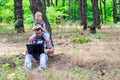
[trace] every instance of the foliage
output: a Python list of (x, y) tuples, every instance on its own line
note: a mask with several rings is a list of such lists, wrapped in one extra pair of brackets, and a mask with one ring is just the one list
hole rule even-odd
[[(56, 18), (59, 18), (61, 21), (61, 17), (64, 16), (69, 16), (65, 13), (63, 13), (62, 9), (63, 11), (63, 8), (62, 8), (58, 6), (56, 7), (48, 7), (47, 10), (47, 15), (49, 22), (53, 24), (56, 23)], [(67, 11), (68, 6), (67, 6), (65, 7), (64, 7), (64, 11)], [(53, 13), (54, 13), (54, 14), (53, 15)]]
[[(65, 1), (65, 5), (66, 6), (62, 7), (62, 0), (58, 0), (58, 4), (59, 2), (58, 6), (54, 6), (50, 5), (52, 6), (45, 8), (47, 9), (46, 13), (49, 21), (51, 24), (55, 24), (56, 22), (56, 18), (59, 17), (61, 18), (61, 16), (65, 16), (65, 20), (68, 21), (68, 3), (69, 5), (68, 1)], [(0, 0), (0, 13), (2, 17), (3, 22), (6, 23), (8, 19), (9, 20), (10, 18), (10, 23), (14, 23), (14, 0)], [(24, 23), (27, 24), (33, 24), (33, 19), (34, 21), (32, 14), (30, 10), (30, 5), (29, 0), (23, 0), (23, 7), (24, 19)], [(72, 0), (71, 3), (70, 13), (71, 15), (72, 20), (74, 21), (78, 20), (78, 0)], [(113, 12), (112, 8), (111, 4), (112, 6), (112, 1), (110, 0), (106, 0), (106, 19), (107, 21), (105, 22), (109, 22), (109, 23), (113, 21)], [(91, 0), (88, 0), (87, 3), (87, 19), (88, 23), (91, 23), (93, 21), (92, 14), (92, 7)], [(102, 4), (102, 13), (103, 11), (104, 12), (103, 2)], [(103, 14), (103, 16), (101, 14), (101, 20), (102, 18), (103, 17), (104, 17), (104, 13)], [(99, 8), (100, 8), (100, 3), (99, 5), (100, 1), (98, 4)], [(117, 4), (117, 9), (119, 9), (118, 7), (120, 6), (118, 5)], [(55, 0), (53, 0), (54, 5), (55, 4)]]

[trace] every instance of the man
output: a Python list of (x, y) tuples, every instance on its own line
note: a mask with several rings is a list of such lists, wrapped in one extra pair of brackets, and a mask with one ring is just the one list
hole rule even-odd
[(39, 28), (37, 28), (34, 30), (36, 35), (36, 37), (32, 40), (32, 44), (42, 44), (42, 47), (44, 47), (43, 50), (44, 48), (43, 52), (44, 51), (43, 53), (37, 53), (39, 54), (30, 53), (32, 54), (29, 53), (26, 55), (25, 60), (25, 69), (27, 70), (31, 70), (32, 66), (32, 60), (34, 59), (39, 62), (39, 65), (38, 70), (40, 71), (46, 68), (46, 63), (48, 59), (48, 55), (49, 56), (54, 53), (54, 49), (52, 44), (50, 42), (50, 48), (48, 49), (46, 49), (46, 42), (43, 37), (41, 28), (37, 27)]

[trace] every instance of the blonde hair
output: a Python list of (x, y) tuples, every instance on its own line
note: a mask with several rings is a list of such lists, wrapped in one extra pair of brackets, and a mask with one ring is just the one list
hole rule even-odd
[(42, 13), (39, 11), (38, 10), (35, 14), (35, 16), (38, 14), (42, 16)]

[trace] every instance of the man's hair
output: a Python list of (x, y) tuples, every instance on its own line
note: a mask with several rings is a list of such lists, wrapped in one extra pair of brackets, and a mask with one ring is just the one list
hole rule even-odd
[(42, 32), (42, 29), (41, 28), (38, 28), (34, 30), (37, 31), (41, 30)]
[(40, 30), (43, 31), (39, 26), (42, 26), (39, 24), (34, 25), (37, 27), (37, 26), (39, 27), (34, 30), (38, 31)]

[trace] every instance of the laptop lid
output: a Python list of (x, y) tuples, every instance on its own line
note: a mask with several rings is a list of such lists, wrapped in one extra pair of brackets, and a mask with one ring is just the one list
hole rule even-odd
[(37, 54), (40, 53), (38, 54), (44, 53), (44, 45), (42, 44), (26, 44), (27, 50), (29, 54)]

